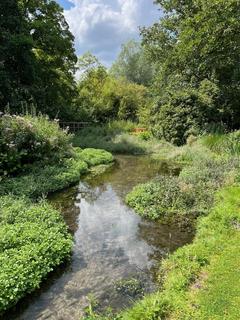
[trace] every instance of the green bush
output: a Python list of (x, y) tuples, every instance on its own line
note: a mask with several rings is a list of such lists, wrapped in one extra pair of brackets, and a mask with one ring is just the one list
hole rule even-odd
[(177, 89), (171, 87), (164, 97), (160, 97), (158, 102), (154, 107), (152, 114), (153, 132), (157, 137), (167, 139), (165, 140), (177, 145), (182, 145), (186, 143), (187, 139), (190, 135), (197, 135), (204, 130), (210, 123), (218, 121), (219, 114), (215, 108), (214, 102), (218, 94), (218, 89), (215, 84), (207, 80), (203, 80), (198, 89), (191, 88)]
[(64, 260), (70, 256), (72, 245), (72, 239), (67, 230), (67, 228), (61, 216), (58, 212), (45, 202), (34, 205), (24, 199), (15, 199), (9, 196), (0, 197), (0, 300), (0, 312), (3, 311), (17, 303), (22, 297), (39, 287), (40, 283), (53, 268), (61, 264)]
[(25, 166), (33, 163), (36, 161), (45, 161), (46, 163), (52, 161), (56, 162), (60, 159), (71, 155), (72, 149), (70, 142), (71, 136), (59, 128), (59, 125), (55, 122), (49, 121), (46, 117), (40, 116), (39, 117), (25, 116), (3, 115), (0, 119), (0, 175), (22, 171)]

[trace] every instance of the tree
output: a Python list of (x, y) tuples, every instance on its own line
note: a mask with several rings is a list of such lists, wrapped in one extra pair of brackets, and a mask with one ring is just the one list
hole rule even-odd
[(236, 0), (215, 0), (211, 1), (203, 0), (185, 0), (181, 1), (169, 0), (157, 0), (156, 3), (160, 4), (165, 13), (164, 17), (160, 21), (149, 28), (142, 28), (143, 43), (149, 57), (157, 66), (157, 75), (155, 83), (154, 91), (158, 96), (160, 101), (165, 92), (174, 92), (178, 90), (198, 89), (202, 81), (207, 80), (211, 82), (219, 88), (220, 94), (215, 97), (214, 106), (216, 119), (224, 123), (231, 129), (239, 128), (240, 124), (240, 111), (239, 107), (240, 91), (240, 69), (239, 65), (240, 55), (240, 2)]
[(134, 121), (138, 120), (140, 112), (146, 107), (148, 99), (148, 94), (147, 90), (144, 86), (129, 82), (124, 78), (117, 79), (108, 73), (105, 67), (98, 62), (96, 63), (97, 59), (93, 56), (88, 54), (82, 56), (80, 59), (84, 71), (84, 76), (81, 77), (78, 86), (79, 96), (77, 100), (78, 109), (77, 114), (80, 119), (101, 122), (106, 122), (113, 119), (123, 119), (125, 120), (130, 119)]
[(102, 66), (103, 67), (101, 63), (99, 61), (96, 56), (95, 56), (90, 52), (88, 51), (78, 58), (78, 60), (77, 67), (80, 72), (82, 75), (86, 75), (88, 73), (92, 70)]
[[(65, 20), (62, 9), (55, 1), (47, 0), (9, 0), (1, 3), (1, 12), (4, 12), (4, 18), (0, 24), (3, 36), (5, 40), (1, 45), (0, 51), (5, 53), (1, 73), (3, 75), (0, 80), (2, 86), (5, 77), (9, 87), (17, 88), (9, 95), (9, 91), (1, 91), (1, 104), (3, 108), (5, 103), (9, 101), (10, 107), (14, 106), (14, 111), (21, 111), (21, 102), (23, 101), (27, 103), (32, 102), (37, 106), (37, 110), (48, 114), (53, 117), (58, 114), (63, 117), (66, 117), (70, 110), (69, 109), (76, 94), (76, 86), (74, 78), (75, 66), (77, 59), (74, 52), (73, 43), (74, 39)], [(5, 57), (7, 53), (10, 57)], [(22, 92), (26, 93), (24, 96)]]
[(21, 101), (31, 100), (31, 86), (35, 79), (35, 58), (32, 51), (33, 45), (33, 41), (31, 36), (28, 32), (28, 29), (17, 0), (0, 1), (0, 105), (1, 111), (9, 103), (15, 109)]
[(147, 59), (143, 49), (140, 43), (132, 40), (122, 45), (122, 49), (117, 59), (113, 64), (111, 68), (110, 73), (117, 78), (125, 77), (128, 81), (144, 85), (150, 85), (153, 77), (153, 66)]

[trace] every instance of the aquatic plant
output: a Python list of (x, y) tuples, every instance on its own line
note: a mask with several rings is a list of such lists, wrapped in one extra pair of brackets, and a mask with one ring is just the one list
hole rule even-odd
[(16, 199), (10, 196), (0, 197), (0, 300), (0, 313), (18, 302), (24, 296), (39, 287), (40, 283), (54, 267), (58, 266), (70, 256), (72, 245), (72, 239), (60, 214), (43, 200), (38, 204), (33, 204), (28, 200), (22, 198)]

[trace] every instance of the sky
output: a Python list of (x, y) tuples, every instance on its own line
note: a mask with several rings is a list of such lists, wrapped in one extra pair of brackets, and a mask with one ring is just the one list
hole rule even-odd
[(159, 19), (160, 13), (157, 6), (153, 4), (153, 0), (56, 0), (64, 9), (64, 14), (66, 19), (75, 38), (75, 46), (77, 55), (80, 55), (88, 51), (92, 52), (105, 66), (110, 66), (117, 56), (123, 43), (131, 39), (139, 39), (139, 26), (148, 26)]

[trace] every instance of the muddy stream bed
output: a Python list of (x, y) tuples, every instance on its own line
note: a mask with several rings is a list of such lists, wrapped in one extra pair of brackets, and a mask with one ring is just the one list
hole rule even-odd
[(147, 157), (127, 156), (117, 156), (117, 164), (100, 176), (94, 177), (87, 177), (76, 186), (52, 195), (49, 200), (60, 209), (74, 237), (74, 247), (71, 261), (54, 272), (43, 283), (41, 288), (28, 297), (24, 299), (7, 315), (7, 319), (33, 320), (37, 319), (64, 320), (80, 320), (84, 310), (89, 302), (89, 295), (98, 301), (100, 310), (108, 306), (116, 310), (120, 310), (131, 305), (135, 298), (123, 294), (115, 290), (116, 281), (132, 278), (138, 279), (145, 293), (151, 292), (156, 289), (156, 270), (162, 258), (179, 247), (192, 241), (193, 234), (174, 225), (165, 225), (154, 222), (150, 222), (136, 215), (134, 211), (127, 207), (124, 202), (124, 197), (136, 184), (148, 181), (160, 174), (177, 174), (177, 169), (170, 169), (165, 162), (159, 163)]

